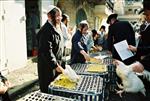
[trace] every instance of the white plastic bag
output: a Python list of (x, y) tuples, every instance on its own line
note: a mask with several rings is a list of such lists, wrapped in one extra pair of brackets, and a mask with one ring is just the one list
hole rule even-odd
[(66, 67), (64, 71), (64, 74), (68, 76), (71, 81), (76, 82), (78, 81), (79, 77), (73, 69), (68, 65), (64, 66)]

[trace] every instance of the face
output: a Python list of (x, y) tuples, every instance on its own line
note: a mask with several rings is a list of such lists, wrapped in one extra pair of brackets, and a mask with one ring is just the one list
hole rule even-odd
[(69, 22), (69, 21), (68, 17), (64, 22), (65, 25), (67, 26)]
[(103, 32), (105, 30), (102, 28), (99, 30)]
[(88, 26), (85, 26), (82, 30), (82, 34), (85, 34), (85, 36), (88, 32)]
[(61, 22), (62, 17), (61, 12), (57, 11), (55, 15), (55, 19), (57, 24), (60, 24)]
[(149, 24), (150, 22), (150, 10), (144, 10), (145, 19)]

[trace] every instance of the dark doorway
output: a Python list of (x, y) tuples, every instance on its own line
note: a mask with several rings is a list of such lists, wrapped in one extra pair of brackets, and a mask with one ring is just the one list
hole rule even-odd
[(87, 16), (84, 10), (85, 9), (80, 8), (82, 9), (79, 9), (76, 15), (76, 22), (77, 26), (82, 20), (87, 20)]
[(27, 56), (29, 57), (38, 55), (37, 54), (37, 44), (36, 35), (38, 31), (38, 30), (40, 27), (40, 15), (39, 4), (39, 0), (25, 0), (25, 4), (26, 18), (26, 34), (27, 50)]

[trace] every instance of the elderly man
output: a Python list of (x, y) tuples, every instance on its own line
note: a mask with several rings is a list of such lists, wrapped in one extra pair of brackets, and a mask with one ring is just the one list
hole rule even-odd
[[(137, 47), (137, 48), (131, 45), (129, 45), (129, 50), (136, 52), (136, 55), (137, 53), (139, 57), (140, 55), (140, 60), (128, 66), (130, 67), (132, 71), (140, 73), (144, 72), (143, 73), (144, 76), (146, 72), (147, 77), (148, 76), (150, 76), (150, 39), (149, 41), (150, 33), (150, 0), (144, 0), (143, 3), (143, 9), (144, 13), (143, 14), (145, 15), (145, 19), (146, 21), (145, 26), (141, 31), (141, 41), (140, 46)], [(150, 101), (150, 88), (149, 83), (150, 85), (149, 78), (143, 78), (145, 79), (141, 78), (145, 86), (146, 90), (146, 95), (147, 95), (144, 101)]]
[[(137, 62), (133, 64), (132, 63), (132, 67), (133, 71), (138, 72), (143, 72), (144, 68), (149, 71), (150, 71), (150, 46), (149, 48), (150, 44), (150, 39), (149, 41), (150, 33), (149, 35), (150, 31), (150, 0), (144, 0), (143, 2), (143, 6), (144, 14), (146, 18), (145, 17), (146, 22), (145, 25), (146, 25), (142, 31), (142, 35), (141, 37), (142, 41), (143, 42), (141, 43), (145, 45), (141, 45), (145, 47), (137, 47), (137, 48), (130, 45), (129, 44), (129, 49), (133, 51), (137, 51), (137, 52), (142, 54), (140, 55), (146, 55), (145, 58), (144, 58), (138, 62)], [(147, 47), (146, 45), (147, 43)]]

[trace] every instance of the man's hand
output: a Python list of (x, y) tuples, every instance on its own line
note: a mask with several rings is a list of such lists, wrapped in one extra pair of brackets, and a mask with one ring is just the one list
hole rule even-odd
[(136, 52), (137, 50), (137, 48), (135, 46), (129, 45), (128, 49), (132, 51), (132, 52)]
[(8, 88), (11, 88), (12, 86), (12, 84), (7, 80), (6, 79), (5, 84)]
[(138, 73), (142, 73), (144, 71), (144, 67), (140, 62), (136, 62), (128, 66), (133, 69), (131, 70)]
[(5, 94), (5, 93), (8, 89), (8, 87), (4, 85), (2, 86), (0, 86), (0, 94)]
[(56, 68), (56, 71), (59, 72), (64, 72), (64, 69), (58, 64)]

